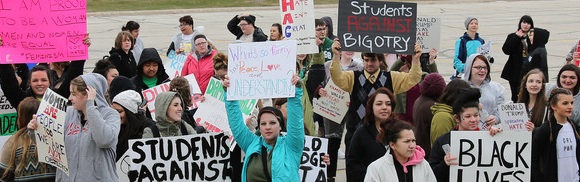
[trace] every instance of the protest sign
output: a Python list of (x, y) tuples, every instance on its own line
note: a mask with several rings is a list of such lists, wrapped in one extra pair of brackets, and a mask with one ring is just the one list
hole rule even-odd
[(296, 40), (297, 44), (297, 54), (303, 54), (318, 53), (318, 47), (316, 44), (315, 28), (314, 1), (312, 0), (280, 0), (280, 5), (282, 28), (283, 35), (286, 39), (291, 40)]
[(504, 131), (499, 133), (494, 136), (490, 136), (489, 131), (451, 131), (451, 156), (456, 156), (458, 165), (450, 165), (450, 181), (530, 181), (531, 154), (532, 146), (531, 142), (532, 138), (531, 132), (525, 131)]
[(136, 181), (225, 181), (229, 180), (229, 167), (230, 149), (228, 136), (223, 133), (207, 133), (209, 134), (188, 135), (184, 136), (129, 140), (130, 169), (138, 174)]
[(0, 22), (0, 34), (4, 45), (0, 47), (0, 64), (28, 63), (68, 61), (73, 60), (86, 60), (88, 57), (88, 46), (82, 43), (87, 31), (86, 0), (62, 1), (46, 1), (32, 0), (28, 1), (8, 0), (0, 0), (0, 8), (2, 15)]
[(341, 42), (342, 50), (360, 52), (383, 53), (410, 54), (414, 54), (414, 47), (416, 40), (416, 31), (417, 3), (411, 3), (356, 0), (339, 0), (338, 29), (338, 36)]
[(178, 76), (181, 76), (181, 72), (187, 58), (187, 56), (182, 54), (176, 54), (174, 50), (171, 50), (169, 54), (168, 55), (168, 62), (167, 60), (165, 65), (164, 63), (165, 72), (169, 75), (170, 80)]
[[(194, 119), (199, 126), (203, 126), (207, 130), (213, 132), (223, 132), (230, 133), (230, 129), (227, 116), (227, 112), (225, 106), (224, 99), (225, 93), (221, 82), (215, 78), (211, 78), (205, 93), (205, 101), (198, 103), (198, 109), (194, 115)], [(239, 101), (242, 112), (244, 119), (250, 116), (251, 113), (257, 103), (257, 99), (252, 99), (250, 100), (243, 100)]]
[(323, 97), (313, 99), (313, 112), (318, 114), (328, 119), (340, 124), (345, 115), (348, 110), (347, 103), (350, 102), (350, 97), (349, 93), (343, 90), (337, 86), (330, 80), (325, 87), (327, 95)]
[(417, 17), (417, 23), (416, 21), (417, 29), (417, 38), (416, 36), (417, 41), (421, 46), (423, 53), (427, 53), (433, 49), (440, 51), (440, 46), (441, 18), (429, 17)]
[(324, 138), (317, 137), (305, 136), (305, 140), (303, 152), (301, 160), (299, 173), (301, 177), (301, 182), (326, 182), (327, 172), (327, 167), (322, 158), (324, 155), (328, 153), (328, 139)]
[(64, 140), (64, 136), (66, 109), (68, 100), (49, 89), (47, 89), (40, 104), (39, 108), (36, 114), (37, 128), (35, 132), (36, 145), (38, 153), (38, 161), (49, 164), (56, 167), (64, 172), (68, 175), (69, 170), (68, 167), (66, 150)]
[(0, 88), (0, 147), (3, 147), (4, 144), (12, 134), (16, 133), (18, 129), (17, 126), (17, 115), (16, 108), (13, 108), (9, 101), (8, 101), (6, 96), (4, 94)]
[(284, 40), (282, 41), (275, 41), (248, 43), (230, 44), (228, 48), (229, 53), (228, 62), (228, 73), (230, 80), (230, 85), (228, 89), (227, 96), (227, 100), (238, 100), (268, 98), (282, 98), (295, 96), (295, 87), (291, 83), (293, 75), (296, 74), (296, 40)]
[[(152, 118), (155, 118), (155, 100), (158, 94), (165, 92), (170, 91), (170, 82), (166, 82), (166, 83), (161, 84), (154, 87), (142, 91), (142, 94), (144, 98), (147, 102), (147, 106), (151, 114)], [(189, 83), (192, 100), (193, 103), (194, 100), (199, 100), (198, 98), (193, 95), (199, 95), (201, 92), (196, 80), (192, 73), (190, 75), (185, 76)]]
[(508, 104), (500, 104), (498, 108), (499, 116), (501, 119), (503, 126), (502, 128), (505, 130), (522, 131), (527, 131), (526, 127), (525, 126), (525, 122), (529, 120), (528, 117), (527, 111), (525, 106), (524, 103), (512, 103)]

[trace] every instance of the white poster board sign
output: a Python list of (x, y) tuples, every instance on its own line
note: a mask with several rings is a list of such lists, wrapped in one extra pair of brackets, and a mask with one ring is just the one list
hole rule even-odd
[(228, 136), (223, 133), (207, 133), (209, 134), (188, 135), (184, 136), (129, 140), (130, 170), (136, 171), (138, 175), (136, 181), (229, 181), (229, 167), (230, 149)]
[(280, 8), (282, 27), (282, 35), (286, 37), (285, 39), (292, 40), (296, 40), (297, 46), (297, 54), (305, 54), (318, 53), (318, 46), (316, 45), (315, 26), (314, 1), (296, 1), (280, 0)]
[(491, 179), (498, 179), (496, 181), (530, 181), (531, 173), (531, 167), (532, 133), (525, 131), (504, 131), (499, 133), (494, 136), (490, 136), (489, 131), (451, 131), (451, 155), (456, 157), (459, 164), (450, 166), (450, 181), (488, 181)]
[(512, 103), (508, 104), (500, 104), (498, 108), (499, 116), (501, 119), (503, 127), (500, 127), (505, 130), (520, 131), (527, 131), (526, 127), (525, 126), (525, 122), (528, 121), (528, 115), (524, 103)]
[(327, 172), (327, 167), (322, 158), (324, 155), (328, 153), (328, 139), (319, 137), (305, 136), (305, 140), (302, 158), (301, 159), (299, 171), (301, 182), (326, 182)]
[(296, 72), (296, 40), (284, 40), (282, 41), (274, 41), (249, 43), (229, 44), (228, 51), (228, 73), (230, 80), (230, 87), (228, 88), (227, 97), (228, 100), (241, 100), (267, 98), (282, 98), (293, 97), (295, 94), (295, 87), (291, 82), (293, 76)]
[(47, 89), (40, 104), (39, 108), (36, 114), (37, 128), (35, 131), (35, 136), (39, 162), (43, 162), (56, 167), (68, 175), (69, 170), (67, 161), (67, 157), (64, 139), (65, 120), (66, 116), (67, 99), (59, 95), (50, 89)]
[(335, 122), (340, 124), (342, 120), (345, 116), (348, 110), (347, 103), (350, 102), (350, 97), (349, 93), (343, 90), (337, 86), (330, 80), (327, 84), (324, 89), (326, 89), (327, 95), (323, 97), (313, 99), (313, 112), (318, 114)]
[[(170, 82), (166, 82), (166, 83), (161, 84), (154, 87), (142, 91), (142, 94), (144, 98), (147, 102), (147, 106), (150, 112), (153, 119), (155, 119), (155, 100), (158, 94), (165, 92), (170, 91)], [(194, 96), (201, 93), (199, 86), (193, 75), (194, 74), (190, 74), (185, 76), (189, 83), (192, 100), (193, 101), (198, 99), (194, 97)]]
[(441, 18), (429, 17), (417, 17), (417, 35), (416, 37), (417, 41), (421, 46), (423, 53), (427, 53), (433, 49), (440, 51), (441, 23)]

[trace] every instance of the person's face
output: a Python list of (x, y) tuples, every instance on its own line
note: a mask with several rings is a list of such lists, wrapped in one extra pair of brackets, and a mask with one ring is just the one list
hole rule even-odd
[(117, 111), (119, 113), (121, 121), (121, 125), (123, 125), (127, 123), (126, 115), (124, 114), (126, 114), (124, 108), (120, 105), (116, 103), (113, 103), (111, 107)]
[(532, 28), (529, 32), (528, 30), (528, 39), (530, 39), (530, 41), (533, 45), (534, 35), (534, 31)]
[(364, 64), (364, 69), (369, 73), (373, 74), (380, 69), (380, 61), (375, 57), (371, 57), (363, 56)]
[(260, 131), (261, 134), (268, 143), (271, 143), (275, 141), (280, 134), (281, 130), (282, 129), (278, 120), (273, 113), (263, 113), (260, 117), (260, 121), (259, 125)]
[(243, 34), (248, 35), (249, 35), (253, 33), (253, 28), (252, 24), (250, 24), (245, 20), (241, 20), (238, 26), (239, 26), (243, 33)]
[(325, 26), (316, 26), (316, 37), (320, 39), (324, 39), (326, 37), (327, 27)]
[(192, 33), (193, 33), (193, 26), (188, 24), (184, 22), (180, 22), (180, 26), (179, 24), (180, 29), (183, 34), (188, 35)]
[(199, 38), (194, 41), (195, 47), (196, 52), (201, 55), (205, 54), (208, 50), (208, 43), (206, 39), (202, 38)]
[(110, 70), (108, 71), (106, 77), (108, 85), (110, 86), (111, 83), (113, 79), (117, 77), (118, 75), (119, 77), (119, 73), (117, 69), (113, 68), (112, 69), (108, 69)]
[(78, 91), (76, 86), (72, 85), (70, 87), (70, 94), (69, 98), (68, 98), (72, 105), (75, 110), (85, 110), (86, 106), (87, 99), (87, 95), (82, 93)]
[(488, 72), (488, 68), (484, 61), (480, 59), (476, 58), (472, 66), (471, 75), (469, 79), (469, 81), (479, 83), (483, 82), (483, 79), (484, 81), (486, 77)]
[(556, 96), (558, 101), (557, 102), (555, 105), (551, 105), (552, 110), (553, 108), (554, 114), (554, 115), (564, 117), (570, 117), (572, 113), (573, 109), (573, 104), (574, 100), (572, 95), (564, 94), (559, 94)]
[(458, 127), (459, 131), (473, 131), (477, 129), (478, 128), (478, 124), (480, 120), (479, 113), (479, 109), (476, 107), (471, 107), (467, 108), (463, 108), (463, 112), (461, 112), (459, 116), (457, 114), (453, 115), (458, 123)]
[(374, 101), (373, 102), (373, 113), (375, 117), (375, 121), (386, 121), (392, 113), (392, 102), (388, 95), (384, 94), (377, 94)]
[(307, 54), (298, 54), (297, 57), (298, 60), (303, 61), (305, 58), (306, 60)]
[(214, 70), (215, 76), (216, 78), (220, 80), (224, 80), (225, 78), (226, 73), (227, 75), (227, 69), (222, 69), (218, 70)]
[(526, 32), (530, 30), (531, 28), (531, 24), (527, 22), (522, 21), (520, 25), (522, 31)]
[(416, 141), (413, 130), (401, 130), (399, 133), (399, 137), (396, 141), (396, 143), (390, 142), (390, 148), (393, 149), (394, 155), (401, 158), (407, 159), (413, 156), (416, 149)]
[(280, 37), (281, 33), (278, 29), (277, 26), (272, 26), (270, 30), (270, 36), (271, 40), (280, 40)]
[(560, 84), (562, 88), (567, 89), (571, 91), (574, 91), (574, 87), (575, 87), (578, 81), (578, 78), (574, 71), (563, 71), (561, 75), (560, 76)]
[(478, 30), (478, 20), (474, 20), (476, 19), (472, 20), (471, 20), (468, 26), (468, 31), (473, 32), (477, 32)]
[(130, 38), (126, 36), (124, 36), (122, 40), (122, 42), (121, 47), (123, 51), (128, 52), (130, 49), (132, 45), (132, 42)]
[(140, 30), (141, 29), (137, 29), (130, 31), (130, 32), (135, 39), (139, 36)]
[(45, 91), (49, 88), (50, 85), (48, 76), (46, 72), (47, 71), (42, 70), (40, 71), (35, 71), (31, 73), (30, 83), (30, 87), (32, 91), (36, 96), (40, 96), (44, 95)]
[(146, 77), (151, 78), (155, 77), (157, 73), (158, 69), (158, 63), (153, 61), (149, 61), (143, 65), (143, 72)]
[(543, 84), (543, 76), (542, 76), (539, 74), (530, 74), (526, 80), (526, 86), (525, 86), (527, 90), (530, 95), (536, 95), (541, 91)]
[(350, 51), (341, 51), (341, 57), (346, 59), (347, 60), (352, 60), (352, 59), (354, 56), (354, 52)]
[(181, 101), (182, 100), (178, 97), (174, 97), (171, 101), (169, 106), (167, 109), (167, 115), (166, 113), (169, 122), (174, 123), (180, 121), (181, 121), (182, 113), (183, 113), (183, 109)]

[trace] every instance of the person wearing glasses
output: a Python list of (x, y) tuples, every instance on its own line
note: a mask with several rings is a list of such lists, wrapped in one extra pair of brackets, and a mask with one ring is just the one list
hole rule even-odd
[(465, 64), (464, 70), (465, 75), (462, 79), (466, 80), (473, 88), (479, 88), (481, 92), (481, 96), (479, 101), (484, 107), (479, 109), (481, 109), (481, 118), (486, 124), (481, 128), (487, 130), (488, 126), (492, 126), (500, 122), (499, 113), (497, 110), (498, 105), (505, 103), (504, 93), (505, 89), (502, 85), (496, 82), (491, 80), (490, 73), (490, 64), (486, 57), (480, 54), (474, 54), (469, 56)]
[(214, 74), (213, 66), (213, 62), (212, 58), (217, 54), (217, 50), (213, 48), (212, 44), (208, 40), (205, 35), (200, 34), (193, 37), (194, 43), (194, 52), (189, 54), (184, 64), (182, 69), (181, 76), (185, 76), (193, 73), (201, 90), (202, 94), (204, 94), (210, 79)]
[(232, 34), (236, 36), (236, 40), (243, 42), (263, 42), (268, 40), (268, 36), (265, 34), (261, 28), (255, 26), (256, 17), (252, 15), (248, 14), (242, 14), (234, 16), (228, 23), (227, 28)]
[(182, 54), (187, 55), (194, 51), (194, 42), (193, 38), (197, 35), (202, 33), (204, 27), (199, 27), (196, 29), (194, 29), (194, 24), (193, 19), (189, 14), (178, 19), (180, 23), (179, 27), (181, 32), (175, 35), (167, 51), (167, 56), (173, 50), (178, 54)]

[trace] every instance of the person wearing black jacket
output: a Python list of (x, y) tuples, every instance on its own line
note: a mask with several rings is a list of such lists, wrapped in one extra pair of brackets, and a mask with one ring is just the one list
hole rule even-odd
[(110, 53), (109, 61), (112, 63), (119, 72), (120, 75), (130, 78), (136, 75), (137, 69), (136, 61), (131, 51), (134, 46), (135, 40), (131, 34), (127, 31), (122, 31), (118, 33), (118, 34), (115, 40), (115, 47), (112, 48), (109, 53)]
[[(145, 48), (142, 52), (138, 66), (138, 72), (131, 80), (135, 86), (135, 89), (143, 98), (142, 91), (170, 81), (169, 77), (166, 72), (159, 54), (155, 48)], [(148, 118), (151, 118), (151, 114), (147, 109), (146, 114)]]
[(519, 89), (520, 82), (522, 78), (525, 73), (522, 73), (523, 63), (524, 62), (528, 61), (528, 55), (529, 57), (528, 49), (529, 45), (528, 32), (535, 27), (534, 26), (532, 18), (527, 15), (523, 15), (518, 23), (518, 30), (515, 32), (508, 35), (503, 45), (502, 49), (505, 55), (510, 55), (501, 73), (501, 77), (509, 82), (512, 96), (511, 99), (515, 103), (517, 100), (517, 96)]
[(546, 47), (545, 46), (548, 42), (549, 37), (550, 33), (548, 30), (540, 28), (533, 28), (528, 33), (528, 39), (529, 43), (528, 50), (529, 56), (528, 61), (524, 61), (522, 71), (522, 75), (524, 75), (531, 70), (536, 68), (540, 69), (543, 73), (546, 81), (548, 82), (549, 80), (548, 72), (547, 55)]
[(243, 42), (261, 42), (269, 40), (267, 36), (261, 28), (255, 26), (256, 17), (252, 15), (247, 14), (235, 15), (228, 23), (227, 28), (232, 34), (236, 36), (236, 40), (240, 40)]

